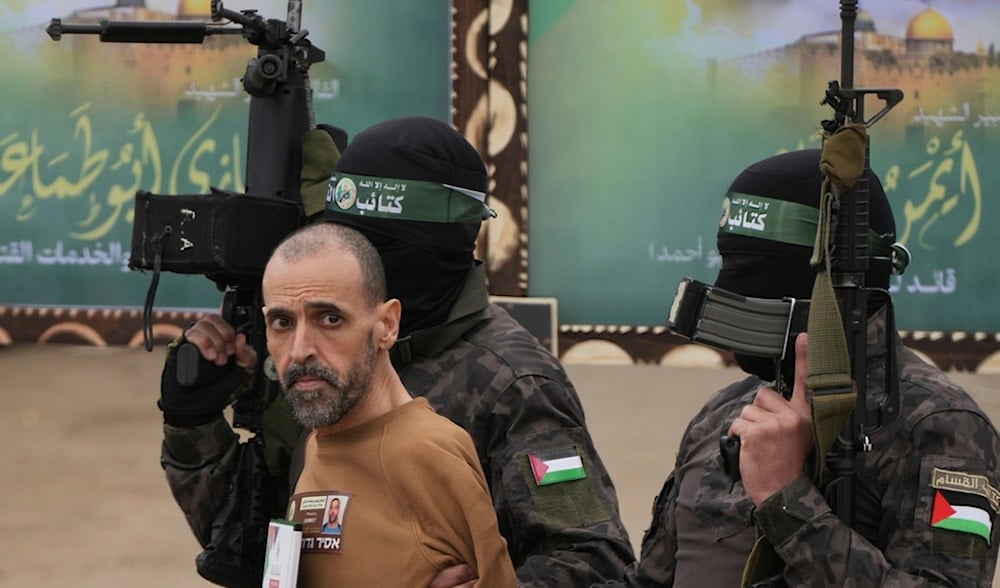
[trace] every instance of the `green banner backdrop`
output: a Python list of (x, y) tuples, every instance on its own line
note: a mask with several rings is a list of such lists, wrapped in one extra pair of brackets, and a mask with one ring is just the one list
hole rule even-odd
[[(2, 108), (0, 112), (0, 305), (141, 306), (151, 276), (127, 270), (136, 189), (172, 194), (205, 194), (213, 187), (241, 192), (244, 180), (248, 99), (239, 80), (257, 49), (239, 35), (213, 35), (197, 45), (100, 43), (96, 35), (65, 35), (60, 42), (51, 41), (44, 30), (52, 17), (67, 23), (97, 23), (103, 20), (148, 20), (209, 19), (209, 0), (118, 0), (114, 3), (57, 0), (0, 3), (0, 47), (6, 57), (0, 65)], [(444, 0), (395, 1), (389, 0), (303, 2), (302, 24), (313, 44), (326, 52), (326, 60), (310, 69), (317, 121), (340, 125), (352, 135), (373, 123), (393, 116), (424, 115), (448, 121), (450, 84), (449, 3)], [(213, 284), (203, 277), (164, 274), (157, 296), (157, 307), (215, 307), (221, 299)], [(224, 2), (229, 10), (256, 9), (264, 17), (286, 21), (288, 3), (275, 0)]]
[[(838, 0), (722, 0), (605, 2), (601, 0), (531, 2), (529, 97), (530, 127), (530, 295), (558, 297), (561, 322), (596, 325), (663, 325), (677, 282), (686, 275), (711, 282), (721, 262), (714, 245), (722, 197), (731, 179), (748, 163), (782, 151), (820, 146), (819, 125), (833, 110), (820, 104), (830, 81), (840, 78), (840, 9)], [(862, 1), (856, 25), (855, 87), (899, 88), (906, 94), (903, 102), (871, 128), (872, 167), (882, 178), (897, 219), (897, 236), (914, 254), (910, 268), (892, 283), (901, 328), (955, 331), (1000, 331), (1000, 314), (992, 308), (1000, 283), (1000, 235), (989, 219), (1000, 216), (1000, 60), (996, 50), (1000, 4), (992, 0), (939, 0), (931, 6), (910, 0)], [(872, 115), (882, 106), (873, 97), (866, 107)]]
[[(530, 3), (528, 62), (529, 83), (509, 87), (530, 90), (530, 166), (531, 213), (507, 215), (528, 227), (528, 248), (521, 275), (529, 295), (559, 298), (561, 323), (600, 325), (662, 325), (675, 285), (685, 275), (710, 281), (719, 263), (713, 240), (722, 195), (728, 182), (746, 163), (783, 150), (819, 146), (818, 126), (831, 110), (819, 104), (829, 81), (840, 76), (838, 1), (644, 0), (610, 3), (593, 0), (548, 0)], [(0, 121), (0, 305), (140, 306), (150, 276), (127, 270), (134, 190), (203, 194), (210, 187), (242, 189), (247, 103), (238, 81), (255, 49), (237, 37), (215, 38), (200, 46), (104, 44), (85, 34), (52, 42), (43, 31), (50, 17), (72, 20), (205, 18), (208, 0), (119, 0), (116, 4), (65, 1), (0, 3), (0, 43), (6, 52)], [(1000, 6), (986, 0), (941, 0), (930, 7), (912, 0), (864, 2), (858, 22), (856, 86), (900, 87), (906, 99), (872, 130), (873, 167), (883, 178), (897, 216), (898, 234), (915, 255), (909, 271), (893, 282), (902, 328), (956, 331), (1000, 331), (1000, 318), (988, 305), (999, 281), (994, 251), (1000, 238), (988, 225), (999, 203), (1000, 74), (994, 41)], [(343, 126), (352, 134), (378, 120), (409, 113), (449, 118), (449, 8), (446, 0), (341, 2), (304, 2), (303, 26), (328, 58), (311, 69), (318, 120)], [(212, 307), (220, 298), (205, 278), (167, 274), (160, 289), (156, 307)], [(285, 1), (225, 3), (229, 9), (257, 8), (266, 17), (284, 19)], [(492, 48), (472, 51), (486, 64)], [(482, 150), (488, 162), (497, 155), (492, 148)]]

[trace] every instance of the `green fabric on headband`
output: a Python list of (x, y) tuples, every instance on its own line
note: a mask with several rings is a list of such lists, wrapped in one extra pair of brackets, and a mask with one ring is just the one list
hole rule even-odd
[(766, 239), (789, 244), (812, 247), (814, 244), (819, 213), (818, 209), (802, 204), (756, 195), (729, 191), (723, 201), (721, 218), (719, 223), (720, 233), (734, 234)]
[(377, 218), (416, 221), (456, 223), (475, 223), (496, 216), (495, 212), (485, 205), (485, 193), (449, 185), (431, 182), (336, 173), (330, 180), (326, 198), (326, 210), (342, 213)]
[[(722, 214), (719, 224), (721, 233), (733, 234), (765, 239), (788, 244), (813, 247), (815, 242), (819, 210), (807, 205), (740, 192), (728, 192), (722, 203)], [(901, 275), (910, 262), (910, 254), (903, 245), (892, 243), (893, 235), (879, 235), (869, 228), (869, 255), (873, 258), (885, 258), (891, 260), (894, 274)]]

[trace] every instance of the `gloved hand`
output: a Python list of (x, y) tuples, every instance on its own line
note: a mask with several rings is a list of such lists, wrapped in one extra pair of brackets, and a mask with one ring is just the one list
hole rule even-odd
[[(184, 427), (192, 427), (204, 424), (222, 416), (222, 411), (241, 388), (249, 384), (252, 377), (251, 372), (231, 361), (222, 366), (206, 362), (201, 363), (198, 379), (190, 387), (180, 384), (177, 377), (178, 351), (180, 345), (171, 345), (161, 378), (161, 396), (159, 404), (164, 416), (164, 422), (173, 426)], [(188, 343), (184, 351), (199, 354), (197, 348)]]

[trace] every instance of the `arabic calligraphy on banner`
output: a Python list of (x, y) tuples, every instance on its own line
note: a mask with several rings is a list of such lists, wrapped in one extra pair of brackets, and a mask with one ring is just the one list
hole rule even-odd
[[(966, 140), (964, 131), (959, 129), (944, 140), (936, 135), (927, 140), (924, 147), (925, 159), (906, 169), (894, 164), (884, 176), (884, 183), (887, 193), (897, 189), (902, 176), (914, 187), (907, 190), (901, 216), (897, 213), (899, 241), (911, 247), (916, 245), (923, 249), (933, 249), (939, 245), (936, 241), (943, 240), (956, 248), (967, 244), (977, 234), (982, 220), (983, 192), (975, 156), (971, 147)], [(946, 226), (941, 222), (950, 218), (952, 222)]]
[[(649, 243), (648, 256), (650, 260), (660, 263), (688, 266), (687, 272), (702, 267), (716, 272), (721, 266), (721, 256), (716, 249), (703, 247), (704, 238), (700, 234), (690, 247), (672, 247), (667, 244)], [(903, 292), (915, 294), (934, 294), (951, 295), (957, 293), (958, 285), (955, 268), (950, 267), (931, 271), (930, 277), (917, 275), (907, 271), (905, 276), (891, 276), (889, 290), (894, 295)]]
[[(715, 271), (721, 267), (721, 256), (715, 248), (705, 249), (703, 235), (698, 235), (695, 242), (689, 247), (672, 247), (668, 244), (649, 243), (648, 255), (650, 260), (663, 263), (680, 264), (694, 263)], [(713, 236), (710, 241), (715, 241)]]
[[(54, 303), (71, 291), (83, 295), (90, 290), (107, 292), (88, 303), (140, 305), (146, 278), (126, 276), (136, 193), (141, 188), (155, 193), (206, 194), (213, 188), (243, 192), (246, 106), (223, 109), (223, 102), (205, 103), (173, 120), (155, 120), (142, 110), (124, 119), (86, 101), (52, 117), (8, 129), (0, 138), (0, 208), (5, 242), (0, 242), (0, 282), (30, 284), (16, 290), (5, 288), (0, 291), (0, 303)], [(186, 306), (214, 306), (214, 294), (202, 284), (189, 281), (164, 288), (171, 298), (176, 290)], [(81, 282), (70, 291), (53, 287), (64, 278)], [(53, 270), (66, 277), (53, 282)]]
[(1000, 126), (1000, 114), (977, 114), (973, 120), (969, 102), (963, 102), (962, 107), (951, 106), (945, 114), (944, 108), (939, 108), (936, 114), (925, 112), (923, 107), (919, 107), (913, 118), (914, 122), (930, 125), (940, 128), (949, 123), (956, 123), (963, 124), (972, 122), (972, 128), (980, 128)]
[[(13, 215), (18, 223), (27, 223), (46, 213), (46, 201), (80, 200), (86, 202), (65, 237), (89, 241), (107, 238), (116, 226), (131, 227), (133, 195), (140, 188), (156, 193), (208, 193), (211, 187), (238, 192), (243, 192), (243, 161), (245, 149), (242, 126), (243, 120), (221, 122), (222, 104), (215, 105), (187, 137), (183, 136), (176, 150), (164, 148), (156, 126), (144, 112), (137, 113), (119, 138), (107, 133), (98, 141), (94, 128), (112, 126), (112, 121), (101, 119), (95, 122), (90, 102), (71, 109), (64, 120), (72, 132), (68, 141), (65, 132), (47, 134), (37, 127), (12, 130), (0, 138), (0, 198), (9, 197), (17, 187), (18, 204)], [(236, 90), (210, 91), (193, 88), (188, 92), (207, 102), (213, 102), (224, 97), (236, 98)], [(314, 82), (317, 89), (335, 87), (333, 82)], [(163, 153), (177, 153), (172, 161), (164, 161)], [(330, 99), (335, 95), (327, 91), (316, 99)]]
[[(213, 102), (217, 100), (237, 100), (248, 103), (250, 102), (250, 96), (244, 91), (242, 81), (239, 77), (217, 85), (212, 83), (206, 88), (200, 88), (193, 81), (184, 92), (184, 96), (191, 99), (200, 101)], [(333, 100), (340, 94), (340, 81), (335, 78), (328, 80), (319, 80), (314, 78), (310, 80), (313, 102)]]
[(128, 266), (129, 248), (116, 240), (105, 244), (100, 242), (75, 248), (68, 247), (62, 240), (39, 247), (34, 241), (22, 240), (0, 245), (0, 265), (13, 265), (18, 266), (36, 264), (44, 266), (101, 266), (117, 268), (121, 271), (130, 271)]
[(242, 190), (242, 160), (244, 148), (238, 131), (220, 139), (216, 125), (220, 110), (216, 109), (184, 142), (169, 166), (163, 160), (161, 143), (154, 125), (144, 113), (137, 113), (115, 148), (95, 139), (95, 124), (90, 115), (90, 104), (82, 104), (66, 116), (72, 129), (71, 139), (44, 136), (38, 128), (12, 131), (0, 139), (0, 198), (8, 197), (16, 186), (19, 195), (14, 217), (18, 223), (34, 222), (48, 211), (44, 208), (49, 201), (80, 200), (79, 216), (69, 227), (67, 238), (89, 241), (107, 238), (116, 227), (129, 227), (132, 220), (134, 194), (141, 188), (154, 192), (178, 193), (181, 189), (196, 193), (208, 193), (211, 186), (238, 191)]

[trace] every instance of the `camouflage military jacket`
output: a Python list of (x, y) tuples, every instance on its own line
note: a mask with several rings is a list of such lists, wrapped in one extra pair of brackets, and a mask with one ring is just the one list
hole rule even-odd
[[(434, 409), (466, 429), (473, 439), (492, 494), (501, 532), (506, 538), (521, 586), (574, 587), (623, 578), (625, 568), (635, 560), (629, 540), (620, 518), (615, 488), (586, 428), (584, 412), (577, 393), (557, 359), (503, 309), (490, 304), (487, 315), (432, 358), (416, 355), (410, 362), (395, 365), (410, 394), (426, 397)], [(224, 420), (193, 429), (166, 427), (162, 461), (172, 490), (197, 537), (205, 541), (231, 471), (237, 438)], [(469, 285), (485, 281), (482, 273), (473, 272), (456, 308), (479, 296), (486, 305), (485, 289)]]
[[(783, 580), (790, 586), (992, 586), (999, 536), (993, 525), (998, 507), (1000, 438), (990, 420), (969, 396), (943, 374), (898, 344), (896, 335), (901, 416), (872, 434), (873, 451), (856, 455), (856, 523), (852, 529), (832, 513), (821, 491), (805, 478), (792, 483), (756, 509), (739, 484), (735, 484), (722, 472), (718, 438), (764, 383), (754, 376), (717, 392), (687, 427), (674, 468), (656, 501), (651, 527), (644, 536), (639, 565), (631, 584), (637, 586), (739, 585), (740, 575), (757, 531), (769, 539), (784, 565)], [(876, 399), (886, 390), (882, 356), (869, 353), (868, 397)], [(870, 329), (871, 349), (884, 349), (884, 328)]]

